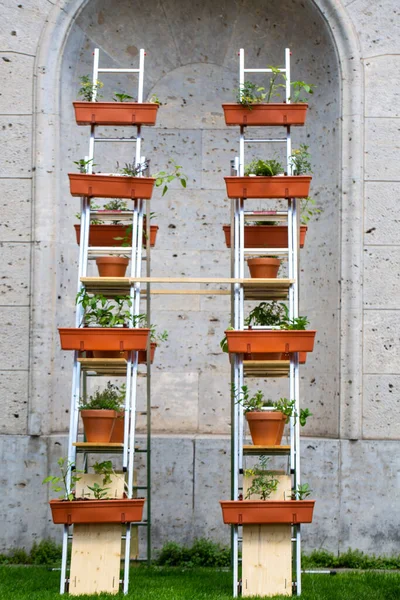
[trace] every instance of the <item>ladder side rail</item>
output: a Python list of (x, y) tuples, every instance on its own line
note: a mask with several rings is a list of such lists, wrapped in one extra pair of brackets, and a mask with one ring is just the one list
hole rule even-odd
[[(244, 279), (244, 199), (238, 199), (239, 209), (239, 241), (238, 255), (239, 261), (238, 270), (239, 278)], [(238, 431), (239, 435), (238, 444), (238, 462), (239, 474), (243, 469), (243, 448), (245, 428), (243, 405), (240, 403), (238, 406)], [(244, 294), (243, 285), (239, 283), (239, 300), (238, 304), (239, 312), (238, 317), (239, 329), (244, 329)], [(243, 356), (241, 353), (238, 357), (238, 382), (240, 391), (244, 384), (243, 375)], [(244, 156), (244, 146), (243, 148), (243, 158)]]
[[(147, 505), (147, 562), (150, 567), (152, 549), (151, 545), (152, 541), (151, 532), (151, 338), (149, 337), (147, 348), (147, 360), (146, 371), (147, 375), (146, 382), (146, 444), (146, 465), (147, 487), (146, 503)], [(146, 201), (146, 276), (151, 277), (151, 256), (150, 233), (150, 201)], [(146, 283), (146, 312), (147, 322), (151, 324), (151, 282)]]
[(126, 526), (125, 547), (124, 567), (123, 590), (124, 595), (127, 595), (129, 590), (129, 574), (130, 558), (131, 536), (131, 532), (132, 524), (128, 522)]
[(66, 591), (67, 568), (68, 552), (68, 542), (69, 526), (65, 524), (63, 527), (62, 555), (61, 566), (60, 589), (60, 595), (64, 594)]

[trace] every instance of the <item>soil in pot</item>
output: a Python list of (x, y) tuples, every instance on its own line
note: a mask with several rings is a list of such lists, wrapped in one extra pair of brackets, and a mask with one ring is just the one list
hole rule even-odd
[(248, 422), (252, 439), (254, 445), (267, 446), (271, 446), (280, 445), (282, 439), (284, 427), (286, 421), (286, 417), (282, 412), (276, 411), (248, 411), (245, 416)]
[(276, 278), (278, 273), (281, 262), (280, 259), (275, 258), (263, 257), (249, 259), (247, 261), (250, 272), (251, 278)]
[(96, 258), (96, 262), (98, 269), (100, 277), (124, 277), (126, 273), (127, 267), (129, 263), (129, 258), (119, 257), (110, 256), (108, 257), (102, 257)]

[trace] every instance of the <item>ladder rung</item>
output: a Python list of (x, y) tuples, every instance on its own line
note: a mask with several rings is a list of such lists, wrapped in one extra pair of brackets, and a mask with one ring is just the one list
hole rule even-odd
[(265, 139), (244, 139), (244, 142), (247, 143), (272, 143), (287, 142), (287, 139), (285, 138), (269, 138)]
[(100, 137), (100, 138), (95, 137), (94, 140), (96, 142), (136, 142), (137, 140), (137, 138), (136, 137), (128, 138), (104, 138)]
[[(272, 73), (273, 71), (274, 70), (270, 69), (266, 68), (268, 69), (243, 69), (244, 72), (253, 73)], [(279, 71), (283, 73), (287, 72), (286, 71), (286, 68), (279, 68)]]
[(289, 250), (288, 248), (244, 248), (243, 251), (247, 254), (251, 253), (254, 254), (286, 254), (290, 251)]
[(107, 68), (99, 68), (97, 73), (139, 73), (141, 69), (135, 69), (121, 68), (117, 69)]

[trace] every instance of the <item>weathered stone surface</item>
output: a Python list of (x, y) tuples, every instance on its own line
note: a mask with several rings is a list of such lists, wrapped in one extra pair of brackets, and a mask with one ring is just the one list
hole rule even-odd
[[(399, 117), (400, 113), (397, 100), (397, 89), (399, 88), (400, 80), (399, 72), (400, 62), (399, 56), (389, 55), (370, 57), (365, 63), (365, 113), (367, 117)], [(377, 98), (381, 98), (382, 102), (376, 102)]]
[(344, 4), (351, 18), (356, 31), (357, 37), (361, 46), (362, 56), (366, 58), (386, 54), (396, 54), (400, 51), (399, 38), (399, 29), (398, 8), (395, 3), (382, 0), (377, 2), (370, 0), (345, 0)]
[(0, 314), (2, 325), (0, 332), (0, 346), (4, 349), (2, 361), (2, 370), (24, 370), (28, 369), (29, 353), (29, 309), (25, 307), (4, 307), (0, 306)]
[(383, 247), (369, 247), (365, 248), (364, 257), (364, 307), (371, 308), (397, 309), (400, 290), (400, 246), (389, 247), (385, 246)]
[(33, 71), (34, 57), (22, 55), (15, 53), (4, 53), (0, 51), (0, 79), (7, 82), (7, 86), (2, 87), (0, 94), (0, 114), (32, 114), (33, 110), (32, 101)]
[(0, 301), (2, 305), (29, 306), (30, 261), (30, 245), (22, 243), (10, 243), (4, 242), (0, 244), (0, 249), (2, 256), (2, 273), (0, 279)]
[(339, 551), (343, 552), (350, 547), (366, 552), (373, 552), (378, 555), (385, 554), (393, 554), (397, 552), (399, 540), (397, 518), (398, 512), (400, 471), (396, 449), (399, 442), (381, 441), (343, 442), (341, 444), (341, 478), (340, 489), (341, 493), (339, 530), (340, 540)]
[(19, 434), (26, 434), (27, 430), (28, 396), (28, 371), (10, 371), (0, 370), (0, 397), (3, 399), (2, 404), (2, 410), (0, 414), (0, 433), (12, 435)]
[(399, 373), (399, 368), (398, 357), (400, 349), (400, 318), (399, 311), (389, 310), (369, 310), (364, 312), (364, 374), (370, 374)]
[(30, 178), (32, 173), (31, 160), (32, 117), (26, 116), (0, 116), (0, 144), (2, 148), (2, 152), (0, 156), (0, 177), (19, 177)]
[(368, 181), (365, 185), (365, 208), (364, 212), (365, 216), (364, 229), (364, 244), (398, 245), (399, 239), (398, 234), (400, 222), (400, 218), (397, 213), (398, 201), (400, 193), (400, 183), (393, 181), (389, 183)]
[(398, 170), (398, 163), (397, 158), (400, 147), (399, 136), (400, 126), (397, 121), (393, 122), (390, 118), (371, 118), (366, 120), (365, 133), (365, 179), (368, 180), (399, 181), (400, 177)]
[(30, 240), (31, 236), (31, 181), (28, 179), (0, 179), (0, 203), (2, 218), (0, 224), (0, 241), (11, 242), (26, 242)]
[(54, 3), (47, 0), (35, 0), (26, 4), (18, 4), (10, 0), (2, 0), (2, 17), (0, 25), (0, 48), (5, 51), (23, 52), (27, 54), (35, 55), (37, 50), (37, 46), (44, 22)]
[(0, 509), (1, 521), (9, 525), (3, 528), (0, 545), (2, 552), (14, 547), (30, 547), (35, 540), (39, 541), (45, 537), (48, 520), (48, 506), (46, 500), (47, 493), (45, 487), (40, 483), (47, 474), (47, 445), (45, 439), (11, 434), (7, 435), (0, 435), (0, 454), (1, 462), (6, 470), (6, 476), (3, 472), (3, 498)]
[(363, 437), (367, 439), (389, 439), (396, 440), (400, 439), (400, 421), (399, 412), (400, 396), (399, 392), (400, 382), (400, 375), (364, 375), (364, 382), (363, 421)]
[(230, 434), (231, 413), (230, 384), (229, 378), (230, 374), (227, 360), (227, 367), (225, 371), (215, 371), (214, 369), (206, 368), (201, 371), (199, 377), (199, 396), (198, 401), (199, 423), (199, 431), (215, 434)]

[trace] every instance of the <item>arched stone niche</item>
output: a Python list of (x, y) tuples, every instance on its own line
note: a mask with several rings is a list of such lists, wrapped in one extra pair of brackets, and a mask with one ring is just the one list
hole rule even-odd
[[(102, 66), (134, 66), (138, 48), (146, 47), (145, 96), (156, 93), (163, 103), (156, 128), (144, 130), (144, 153), (151, 158), (153, 171), (165, 166), (167, 158), (176, 158), (190, 178), (187, 191), (173, 187), (163, 200), (158, 194), (152, 203), (161, 232), (152, 257), (152, 273), (159, 275), (191, 275), (228, 276), (230, 254), (224, 246), (222, 224), (229, 222), (230, 206), (224, 191), (223, 177), (238, 149), (238, 132), (224, 126), (220, 103), (232, 100), (238, 77), (238, 48), (245, 48), (247, 65), (282, 64), (285, 46), (292, 48), (292, 77), (317, 84), (306, 126), (293, 131), (293, 145), (309, 143), (314, 165), (313, 195), (323, 213), (311, 222), (302, 258), (300, 314), (307, 314), (318, 333), (316, 351), (302, 371), (302, 397), (315, 415), (306, 432), (309, 436), (356, 439), (360, 434), (359, 409), (361, 390), (361, 318), (359, 289), (361, 273), (361, 164), (360, 154), (362, 109), (359, 59), (346, 13), (339, 3), (266, 0), (240, 2), (143, 2), (94, 0), (86, 3), (67, 1), (57, 4), (42, 39), (37, 69), (35, 236), (31, 359), (32, 363), (30, 433), (35, 434), (66, 430), (71, 371), (70, 355), (60, 356), (56, 325), (72, 325), (77, 273), (77, 251), (73, 228), (79, 201), (69, 196), (67, 176), (75, 161), (87, 153), (88, 130), (75, 126), (71, 103), (76, 97), (79, 76), (91, 72), (93, 47), (100, 47)], [(229, 321), (229, 301), (223, 298), (173, 298), (153, 301), (152, 321), (170, 332), (168, 347), (159, 348), (153, 373), (154, 432), (193, 435), (214, 434), (216, 438), (229, 435), (229, 368), (227, 358), (219, 352), (219, 342)], [(103, 144), (94, 161), (104, 168), (113, 168), (115, 161), (128, 162), (125, 145), (105, 148)], [(120, 77), (105, 85), (105, 98), (118, 88), (130, 92), (132, 83), (128, 77)], [(280, 381), (267, 388), (261, 381), (254, 384), (270, 390), (270, 396), (287, 394)], [(50, 412), (43, 417), (44, 389), (49, 400)]]

